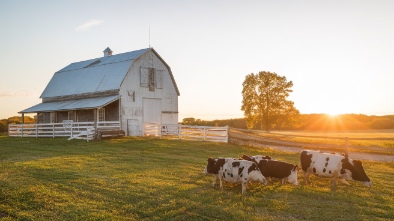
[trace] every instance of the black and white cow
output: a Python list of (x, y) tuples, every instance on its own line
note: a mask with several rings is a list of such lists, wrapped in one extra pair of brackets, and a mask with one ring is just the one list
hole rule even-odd
[(234, 183), (242, 183), (242, 194), (246, 193), (246, 186), (248, 182), (253, 181), (258, 181), (267, 185), (267, 181), (260, 171), (256, 164), (256, 163), (250, 161), (233, 159), (234, 158), (218, 158), (216, 159), (208, 158), (208, 163), (204, 171), (205, 174), (214, 174), (214, 181), (213, 186), (216, 182), (216, 179), (219, 178), (220, 182), (220, 187), (223, 188), (223, 181)]
[(216, 180), (219, 179), (219, 171), (228, 160), (234, 160), (234, 158), (208, 158), (208, 162), (203, 172), (204, 172), (205, 175), (213, 174), (213, 179), (212, 186), (215, 186), (216, 184)]
[(275, 160), (272, 160), (271, 157), (267, 156), (263, 157), (259, 156), (254, 156), (248, 157), (250, 156), (243, 155), (242, 157), (243, 159), (256, 162), (260, 170), (264, 177), (269, 178), (276, 178), (281, 180), (282, 184), (286, 184), (285, 183), (286, 180), (294, 185), (298, 185), (298, 165), (294, 165), (289, 163)]
[(310, 183), (309, 179), (309, 175), (313, 174), (321, 177), (332, 178), (332, 188), (335, 188), (338, 178), (342, 183), (348, 184), (345, 180), (354, 180), (363, 182), (366, 186), (371, 187), (372, 183), (368, 177), (365, 172), (361, 161), (348, 158), (348, 156), (334, 153), (324, 153), (316, 151), (308, 150), (303, 150), (300, 155), (301, 167), (304, 172), (304, 183)]

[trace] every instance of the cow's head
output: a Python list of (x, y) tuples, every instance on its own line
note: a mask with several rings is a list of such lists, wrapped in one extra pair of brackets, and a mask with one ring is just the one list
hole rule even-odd
[(290, 174), (287, 179), (289, 183), (292, 183), (294, 185), (298, 185), (298, 165), (294, 165), (294, 167), (292, 169)]
[(208, 158), (208, 162), (206, 167), (203, 172), (207, 175), (208, 174), (218, 174), (218, 172), (221, 166), (223, 166), (225, 162), (225, 159), (223, 158), (219, 158), (215, 159), (211, 158)]
[(262, 174), (259, 168), (256, 163), (253, 162), (251, 166), (248, 169), (248, 175), (250, 180), (254, 181), (258, 181), (264, 184), (265, 185), (267, 185), (268, 181), (266, 179)]
[(363, 182), (366, 186), (371, 187), (372, 185), (372, 183), (368, 176), (366, 174), (361, 161), (357, 160), (352, 160), (347, 157), (344, 157), (346, 158), (342, 160), (342, 168), (341, 173), (347, 173), (346, 169), (347, 170), (350, 172), (351, 179)]

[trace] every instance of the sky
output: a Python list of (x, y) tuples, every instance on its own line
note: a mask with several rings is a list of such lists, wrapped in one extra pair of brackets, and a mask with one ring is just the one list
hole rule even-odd
[(293, 0), (257, 1), (207, 0), (194, 1), (182, 0), (154, 1), (114, 0), (110, 1), (76, 0), (59, 1), (45, 0), (30, 1), (14, 0), (1, 0), (0, 8), (0, 119), (19, 116), (18, 112), (41, 102), (40, 95), (55, 72), (71, 63), (101, 57), (105, 48), (110, 47), (115, 55), (152, 46), (170, 66), (180, 91), (179, 104), (179, 121), (188, 117), (205, 120), (242, 118), (242, 84), (247, 74), (263, 71), (275, 72), (293, 82), (293, 91), (288, 98), (302, 114), (318, 113), (339, 114), (394, 115), (394, 0), (329, 0)]

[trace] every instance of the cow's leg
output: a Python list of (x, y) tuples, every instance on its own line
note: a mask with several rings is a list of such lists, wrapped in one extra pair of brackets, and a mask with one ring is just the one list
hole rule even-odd
[(335, 177), (332, 177), (332, 182), (331, 189), (334, 190), (335, 190), (337, 182), (337, 177), (333, 176)]
[(216, 181), (218, 178), (218, 176), (216, 175), (214, 175), (213, 178), (212, 186), (214, 187), (216, 185)]
[(309, 172), (305, 172), (304, 175), (304, 184), (309, 184), (310, 182), (309, 177), (310, 173)]
[(246, 182), (242, 182), (242, 194), (245, 194), (246, 190), (246, 187), (247, 183)]
[(286, 178), (283, 178), (281, 181), (282, 185), (283, 185), (286, 183), (286, 179), (285, 181)]

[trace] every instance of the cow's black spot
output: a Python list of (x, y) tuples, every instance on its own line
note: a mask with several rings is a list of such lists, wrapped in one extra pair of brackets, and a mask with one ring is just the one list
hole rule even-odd
[(328, 158), (327, 156), (326, 161), (329, 161), (329, 157)]
[(249, 175), (252, 171), (257, 170), (258, 170), (258, 168), (256, 164), (257, 163), (252, 163), (252, 164), (248, 169), (248, 173)]
[(310, 155), (308, 155), (307, 151), (302, 151), (300, 156), (301, 166), (302, 170), (306, 172), (307, 170), (310, 166), (311, 162), (312, 154)]
[(323, 173), (325, 173), (326, 169), (325, 167), (323, 170)]
[(329, 174), (331, 174), (332, 173), (330, 169)]
[(316, 173), (316, 168), (313, 168), (313, 173)]
[(232, 165), (234, 167), (239, 167), (240, 166), (240, 162), (233, 162)]
[(328, 166), (328, 162), (326, 162), (325, 165), (326, 168)]
[(238, 174), (241, 175), (242, 178), (242, 172), (243, 174), (244, 167), (240, 167), (238, 170)]
[(223, 177), (226, 178), (225, 173), (224, 171), (223, 173)]

